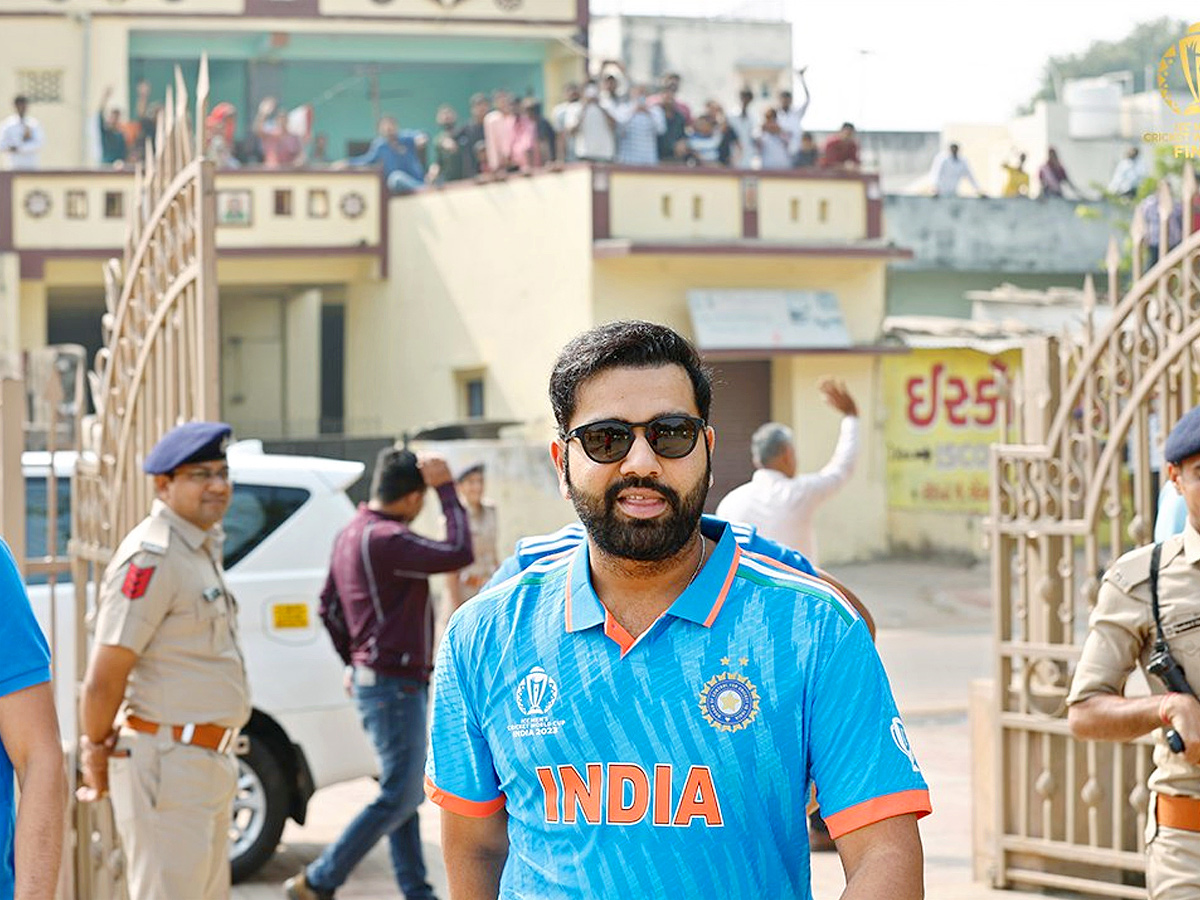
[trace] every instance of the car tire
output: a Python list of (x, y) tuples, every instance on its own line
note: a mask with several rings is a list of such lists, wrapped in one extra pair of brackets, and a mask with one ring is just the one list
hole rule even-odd
[(259, 736), (249, 735), (249, 751), (238, 757), (238, 782), (234, 800), (231, 830), (231, 867), (233, 884), (242, 881), (258, 870), (276, 851), (288, 814), (288, 793), (283, 770), (269, 744)]

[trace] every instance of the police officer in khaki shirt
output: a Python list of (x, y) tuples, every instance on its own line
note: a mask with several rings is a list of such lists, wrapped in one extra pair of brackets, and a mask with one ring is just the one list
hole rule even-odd
[(170, 430), (148, 454), (142, 468), (153, 477), (157, 497), (148, 516), (128, 534), (109, 564), (100, 593), (94, 646), (83, 686), (81, 754), (84, 782), (81, 799), (93, 799), (110, 790), (118, 833), (125, 853), (131, 900), (187, 900), (230, 896), (229, 833), (237, 769), (233, 754), (238, 731), (251, 715), (248, 688), (236, 625), (236, 604), (223, 579), (221, 522), (233, 494), (224, 452), (232, 429), (223, 423), (192, 422)]
[[(1125, 680), (1136, 666), (1147, 667), (1156, 636), (1150, 590), (1152, 544), (1123, 554), (1105, 575), (1089, 625), (1089, 631), (1068, 697), (1070, 728), (1077, 739), (1129, 741), (1157, 729), (1154, 768), (1149, 780), (1151, 797), (1147, 835), (1147, 879), (1150, 900), (1194, 900), (1200, 896), (1200, 701), (1185, 693), (1166, 692), (1147, 697), (1123, 697)], [(1160, 616), (1171, 654), (1182, 667), (1192, 690), (1200, 690), (1200, 410), (1198, 406), (1183, 416), (1168, 437), (1163, 450), (1170, 477), (1190, 511), (1185, 530), (1162, 543), (1158, 585)], [(1168, 726), (1178, 732), (1186, 747), (1182, 753), (1172, 753), (1164, 738)], [(1149, 680), (1156, 692), (1164, 690), (1160, 681), (1153, 676)]]

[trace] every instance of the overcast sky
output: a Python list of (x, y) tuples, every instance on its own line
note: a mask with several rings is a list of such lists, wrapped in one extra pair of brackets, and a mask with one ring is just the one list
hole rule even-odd
[(682, 15), (705, 14), (716, 15), (746, 6), (753, 12), (782, 14), (793, 23), (795, 64), (808, 65), (807, 80), (813, 97), (804, 125), (819, 131), (835, 128), (847, 118), (863, 130), (940, 130), (946, 122), (1003, 122), (1036, 90), (1046, 58), (1084, 50), (1092, 41), (1123, 38), (1137, 23), (1165, 16), (1200, 21), (1200, 4), (1190, 10), (1183, 3), (1160, 0), (1093, 0), (1087, 3), (1064, 0), (1004, 0), (985, 3), (978, 0), (761, 0), (747, 4), (732, 0), (591, 0), (592, 15), (614, 12)]

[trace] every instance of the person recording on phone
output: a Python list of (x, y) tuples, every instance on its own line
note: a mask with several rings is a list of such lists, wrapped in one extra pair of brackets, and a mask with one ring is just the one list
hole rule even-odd
[(8, 155), (8, 168), (12, 170), (33, 170), (39, 168), (39, 152), (44, 142), (44, 134), (40, 123), (27, 113), (28, 99), (23, 95), (18, 95), (13, 99), (15, 113), (0, 121), (0, 150)]
[[(1168, 435), (1164, 448), (1168, 477), (1187, 505), (1188, 519), (1182, 533), (1126, 553), (1105, 573), (1089, 624), (1089, 630), (1067, 699), (1069, 728), (1077, 739), (1128, 742), (1155, 730), (1154, 768), (1147, 782), (1151, 793), (1146, 835), (1148, 897), (1152, 900), (1179, 900), (1200, 896), (1200, 703), (1193, 692), (1200, 683), (1200, 406), (1186, 413)], [(1127, 677), (1140, 665), (1150, 676), (1152, 696), (1124, 696)]]

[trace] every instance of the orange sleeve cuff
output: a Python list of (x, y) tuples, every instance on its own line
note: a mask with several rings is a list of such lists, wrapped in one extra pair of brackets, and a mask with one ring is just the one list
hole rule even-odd
[(825, 817), (825, 821), (831, 837), (838, 838), (848, 833), (882, 820), (900, 815), (915, 814), (918, 819), (933, 812), (928, 790), (910, 790), (874, 798)]
[(424, 780), (424, 791), (426, 795), (433, 803), (453, 813), (474, 818), (485, 818), (504, 808), (506, 801), (505, 795), (501, 795), (491, 801), (472, 801), (446, 792), (440, 789), (426, 776)]

